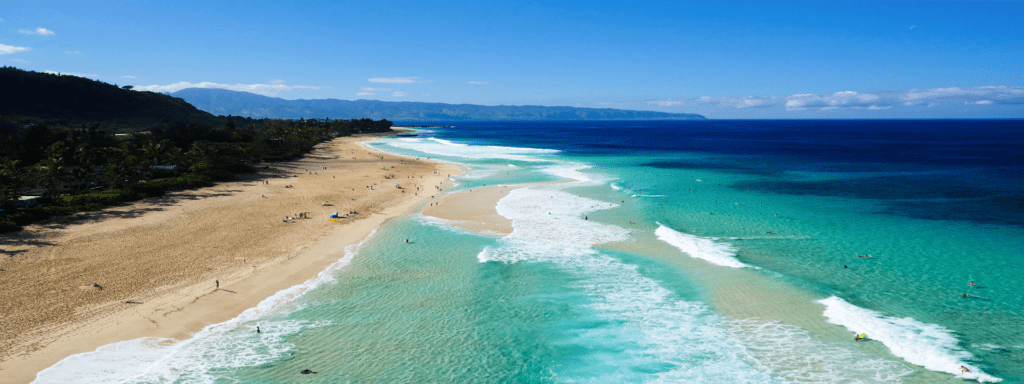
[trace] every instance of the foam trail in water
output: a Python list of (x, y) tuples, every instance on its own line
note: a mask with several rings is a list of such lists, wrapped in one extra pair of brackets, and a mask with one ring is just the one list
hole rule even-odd
[(614, 183), (610, 183), (610, 187), (614, 190), (621, 190), (621, 187), (620, 187)]
[[(824, 315), (830, 323), (841, 325), (855, 333), (866, 333), (869, 339), (881, 342), (895, 355), (900, 357), (911, 363), (933, 371), (951, 373), (961, 378), (976, 380), (980, 382), (999, 382), (1001, 379), (982, 372), (979, 368), (964, 361), (974, 358), (971, 354), (958, 346), (958, 341), (950, 330), (938, 325), (924, 323), (909, 317), (901, 318), (885, 316), (878, 312), (855, 306), (835, 296), (816, 301), (826, 306)], [(967, 367), (970, 372), (962, 372), (961, 366)]]
[(763, 369), (771, 372), (774, 377), (790, 382), (835, 383), (902, 383), (905, 376), (912, 374), (914, 370), (900, 362), (870, 356), (848, 345), (838, 345), (817, 340), (802, 328), (773, 321), (768, 322), (758, 319), (724, 320), (731, 335), (744, 343), (751, 358)]
[(398, 140), (389, 140), (388, 144), (394, 147), (413, 150), (435, 155), (459, 157), (471, 159), (501, 159), (532, 162), (548, 161), (547, 159), (536, 157), (538, 155), (550, 155), (560, 153), (556, 150), (545, 149), (472, 145), (454, 143), (446, 140), (433, 138), (424, 139), (420, 138), (403, 138)]
[(659, 227), (655, 231), (656, 236), (661, 240), (673, 246), (692, 257), (704, 260), (716, 265), (735, 268), (744, 268), (749, 266), (735, 259), (735, 249), (730, 244), (716, 242), (710, 239), (695, 236), (679, 232), (659, 223)]
[(603, 183), (603, 179), (596, 175), (580, 172), (593, 166), (581, 163), (569, 162), (560, 162), (558, 164), (541, 168), (542, 172), (559, 177), (575, 181), (577, 184), (584, 184), (586, 185)]
[[(309, 329), (323, 326), (328, 323), (290, 320), (269, 320), (267, 316), (284, 311), (302, 309), (294, 300), (323, 284), (335, 281), (334, 274), (349, 263), (361, 246), (376, 234), (376, 229), (360, 243), (345, 247), (345, 256), (319, 273), (317, 277), (278, 292), (231, 320), (205, 327), (191, 338), (181, 341), (165, 338), (142, 338), (109, 344), (90, 352), (73, 355), (38, 373), (34, 383), (75, 383), (174, 382), (178, 381), (212, 383), (218, 380), (218, 373), (224, 374), (234, 368), (259, 365), (284, 356), (293, 346), (284, 339)], [(259, 325), (264, 332), (259, 334), (253, 332), (256, 320), (260, 320)]]
[[(513, 221), (513, 234), (499, 240), (499, 245), (486, 248), (477, 255), (480, 262), (537, 262), (552, 265), (576, 276), (576, 286), (591, 298), (590, 308), (607, 321), (607, 325), (587, 330), (570, 342), (583, 350), (616, 352), (595, 352), (579, 357), (587, 363), (582, 367), (557, 373), (563, 381), (616, 382), (725, 382), (768, 383), (773, 381), (769, 375), (749, 365), (741, 344), (720, 326), (720, 319), (703, 304), (678, 299), (674, 293), (639, 272), (637, 267), (602, 253), (591, 247), (599, 244), (630, 239), (626, 228), (582, 219), (586, 213), (613, 208), (617, 205), (581, 197), (557, 190), (524, 188), (512, 191), (497, 203), (498, 213)], [(600, 367), (597, 378), (592, 367)]]

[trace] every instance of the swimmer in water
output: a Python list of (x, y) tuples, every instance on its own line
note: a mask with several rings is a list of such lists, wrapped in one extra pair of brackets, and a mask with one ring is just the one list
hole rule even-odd
[(970, 286), (972, 287), (976, 285), (975, 284), (974, 282), (970, 282), (969, 285)]

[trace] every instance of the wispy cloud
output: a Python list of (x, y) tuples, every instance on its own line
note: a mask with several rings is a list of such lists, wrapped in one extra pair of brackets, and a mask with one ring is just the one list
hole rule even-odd
[(37, 34), (47, 36), (56, 34), (55, 33), (55, 32), (46, 28), (40, 27), (33, 30), (19, 29), (18, 31), (19, 33), (28, 34)]
[(125, 75), (121, 77), (124, 77), (122, 78), (131, 79), (135, 79), (135, 76), (127, 75)]
[(419, 80), (418, 81), (419, 77), (395, 77), (391, 78), (373, 78), (367, 79), (368, 82), (377, 83), (397, 84), (401, 84), (424, 83), (429, 82), (429, 80)]
[(362, 87), (360, 92), (355, 95), (362, 96), (377, 96), (378, 92), (386, 92), (392, 90), (389, 88), (380, 88), (366, 87)]
[(391, 94), (392, 97), (404, 97), (408, 96), (408, 93), (399, 91), (397, 91)]
[(486, 85), (490, 83), (486, 81), (485, 81), (469, 81), (468, 84), (479, 85)]
[(781, 102), (781, 98), (771, 97), (761, 97), (745, 96), (743, 97), (704, 97), (689, 99), (673, 99), (655, 100), (647, 101), (648, 104), (665, 107), (680, 106), (714, 105), (734, 108), (738, 109), (753, 108), (762, 108), (774, 106)]
[(30, 50), (32, 48), (24, 47), (13, 46), (2, 44), (0, 44), (0, 54), (11, 54)]
[(209, 82), (192, 83), (190, 82), (179, 82), (167, 85), (159, 85), (137, 86), (133, 89), (141, 91), (166, 92), (175, 92), (183, 89), (190, 88), (221, 89), (254, 93), (266, 96), (275, 96), (279, 93), (297, 89), (319, 89), (322, 87), (316, 86), (292, 85), (287, 85), (277, 82), (270, 84), (224, 84)]
[(100, 76), (97, 74), (87, 74), (70, 72), (61, 72), (49, 70), (46, 70), (42, 72), (45, 73), (57, 75), (72, 76), (87, 78), (96, 78)]
[(909, 28), (909, 30), (912, 30), (916, 28), (918, 26), (916, 25), (911, 25)]
[(79, 51), (66, 51), (63, 53), (71, 55), (74, 54), (81, 54), (81, 52)]
[(29, 63), (29, 62), (23, 59), (17, 58), (13, 59), (12, 59), (9, 61), (20, 63), (26, 64)]
[(802, 94), (788, 96), (785, 106), (787, 110), (799, 110), (816, 109), (821, 110), (854, 109), (867, 108), (880, 109), (884, 106), (880, 102), (880, 96), (873, 94), (863, 94), (852, 91), (843, 91), (828, 95)]
[(697, 98), (649, 100), (647, 104), (661, 107), (706, 106), (718, 106), (738, 109), (753, 108), (764, 108), (783, 104), (786, 110), (793, 111), (873, 110), (884, 110), (896, 107), (909, 107), (922, 106), (930, 108), (945, 104), (960, 105), (1009, 105), (1024, 104), (1024, 87), (994, 86), (960, 87), (913, 89), (868, 93), (862, 93), (854, 91), (843, 91), (830, 94), (797, 94), (780, 97), (701, 97)]
[(896, 106), (912, 107), (917, 106), (933, 107), (947, 103), (961, 103), (965, 105), (979, 105), (1010, 104), (1002, 102), (1024, 97), (1024, 87), (994, 86), (982, 86), (980, 87), (955, 87), (899, 90), (873, 93), (859, 93), (850, 91), (840, 92), (830, 95), (794, 95), (787, 98), (786, 106), (787, 110), (815, 110), (858, 109), (876, 110), (887, 109)]

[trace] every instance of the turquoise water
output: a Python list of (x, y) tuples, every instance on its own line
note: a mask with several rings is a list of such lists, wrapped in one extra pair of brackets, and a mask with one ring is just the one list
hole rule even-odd
[[(455, 228), (442, 220), (416, 215), (390, 221), (320, 278), (269, 300), (234, 321), (209, 328), (186, 342), (149, 339), (128, 341), (67, 360), (40, 375), (40, 382), (524, 382), (887, 382), (926, 383), (971, 380), (1017, 382), (1024, 380), (1024, 293), (1020, 292), (1022, 237), (1012, 218), (993, 220), (929, 214), (921, 205), (959, 202), (957, 194), (865, 198), (863, 188), (895, 195), (913, 184), (887, 183), (891, 176), (918, 178), (947, 177), (951, 171), (907, 166), (848, 167), (807, 164), (779, 158), (777, 163), (741, 154), (711, 154), (694, 150), (606, 151), (569, 149), (521, 139), (472, 138), (437, 130), (414, 138), (386, 139), (372, 145), (384, 151), (461, 163), (468, 172), (455, 178), (459, 190), (487, 185), (563, 180), (571, 182), (516, 190), (498, 202), (498, 213), (513, 220), (515, 233), (502, 239)], [(870, 342), (853, 342), (853, 334), (867, 332)], [(303, 368), (319, 372), (315, 375), (297, 375)], [(962, 299), (965, 292), (982, 298)]]

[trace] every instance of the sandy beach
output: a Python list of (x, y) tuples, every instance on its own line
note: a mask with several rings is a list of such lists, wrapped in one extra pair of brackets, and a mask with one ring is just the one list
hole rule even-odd
[[(322, 144), (304, 158), (286, 163), (269, 164), (259, 173), (199, 190), (181, 192), (27, 228), (19, 233), (0, 236), (0, 277), (0, 374), (6, 383), (32, 382), (37, 372), (70, 355), (90, 351), (105, 344), (142, 337), (187, 338), (205, 326), (229, 320), (278, 291), (306, 281), (344, 255), (343, 247), (360, 242), (385, 220), (412, 212), (432, 197), (424, 191), (447, 187), (448, 175), (460, 172), (456, 166), (373, 152), (359, 144), (372, 136), (341, 138)], [(351, 215), (336, 223), (326, 220), (331, 212)]]

